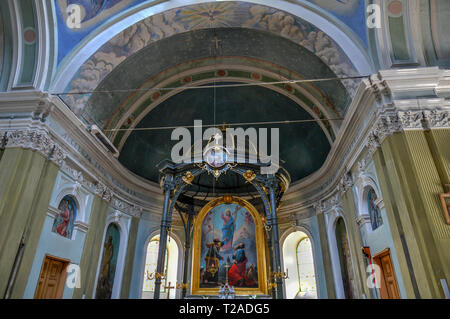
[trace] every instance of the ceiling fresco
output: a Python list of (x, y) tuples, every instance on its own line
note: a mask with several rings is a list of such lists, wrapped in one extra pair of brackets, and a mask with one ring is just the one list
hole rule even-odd
[(367, 36), (366, 19), (366, 0), (306, 0), (309, 2), (314, 4), (331, 13), (355, 32), (367, 48), (368, 42)]
[[(88, 100), (81, 109), (71, 105), (75, 113), (82, 116), (88, 123), (97, 125), (103, 128), (112, 128), (110, 122), (117, 112), (118, 107), (126, 111), (131, 105), (126, 103), (136, 100), (136, 94), (127, 89), (144, 89), (148, 87), (152, 88), (153, 80), (143, 88), (143, 84), (157, 76), (177, 74), (183, 71), (219, 65), (226, 68), (226, 64), (253, 67), (270, 70), (276, 74), (284, 74), (287, 78), (300, 77), (308, 79), (321, 78), (332, 78), (336, 75), (316, 56), (301, 46), (285, 39), (266, 32), (243, 29), (218, 29), (200, 30), (179, 34), (163, 40), (153, 43), (126, 60), (105, 78), (97, 88), (96, 93), (87, 95)], [(343, 116), (348, 105), (351, 100), (344, 86), (338, 81), (323, 81), (309, 85), (305, 90), (316, 96), (328, 109), (330, 117), (334, 118)], [(214, 59), (219, 54), (228, 59)], [(221, 39), (220, 44), (216, 47), (215, 39)], [(313, 108), (315, 104), (302, 99)], [(164, 87), (172, 87), (174, 83), (168, 83)], [(65, 100), (70, 100), (70, 94)], [(279, 80), (279, 78), (269, 80)]]
[[(269, 7), (242, 2), (216, 2), (173, 9), (147, 18), (128, 28), (116, 36), (103, 46), (85, 62), (66, 90), (70, 92), (80, 92), (93, 91), (107, 75), (129, 57), (151, 44), (172, 36), (192, 30), (198, 30), (223, 27), (232, 28), (236, 27), (269, 32), (286, 39), (303, 47), (318, 57), (334, 72), (335, 76), (347, 76), (358, 75), (357, 71), (341, 49), (338, 44), (320, 30), (307, 22), (286, 12), (280, 11)], [(89, 97), (81, 95), (73, 95), (68, 102), (74, 109), (82, 109)], [(343, 84), (351, 95), (355, 93), (359, 81), (349, 80), (343, 80)]]
[[(167, 1), (143, 0), (100, 0), (96, 1), (86, 0), (56, 0), (56, 15), (58, 30), (58, 64), (75, 47), (93, 31), (105, 22), (118, 16), (128, 10), (141, 6), (155, 5)], [(302, 0), (298, 2), (311, 3), (325, 10), (335, 16), (345, 24), (360, 38), (363, 43), (367, 45), (367, 38), (365, 24), (365, 0)], [(68, 7), (73, 4), (79, 5), (82, 10), (82, 18), (80, 22), (80, 28), (72, 28), (68, 13)], [(207, 16), (204, 11), (199, 14)], [(211, 12), (215, 13), (214, 8)]]

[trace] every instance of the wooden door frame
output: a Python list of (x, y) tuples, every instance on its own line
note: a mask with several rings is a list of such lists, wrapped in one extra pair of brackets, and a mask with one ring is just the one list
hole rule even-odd
[(386, 248), (372, 257), (373, 258), (373, 262), (380, 267), (381, 274), (380, 275), (380, 282), (381, 286), (379, 290), (380, 291), (380, 295), (382, 299), (389, 299), (388, 291), (385, 280), (384, 276), (384, 272), (381, 263), (381, 258), (386, 257), (384, 256), (389, 256), (390, 261), (391, 263), (393, 275), (395, 281), (398, 294), (400, 297), (400, 293), (397, 280), (394, 266), (392, 260), (392, 256), (390, 252), (390, 248)]
[(39, 281), (41, 277), (43, 274), (44, 267), (44, 263), (46, 259), (50, 259), (58, 261), (63, 263), (64, 265), (61, 276), (62, 280), (59, 282), (59, 286), (58, 286), (56, 295), (58, 299), (63, 298), (62, 297), (67, 276), (67, 269), (70, 264), (70, 260), (62, 258), (48, 254), (45, 254), (41, 264), (41, 269), (39, 275), (37, 284), (35, 290), (34, 298), (36, 299), (36, 295), (38, 291)]

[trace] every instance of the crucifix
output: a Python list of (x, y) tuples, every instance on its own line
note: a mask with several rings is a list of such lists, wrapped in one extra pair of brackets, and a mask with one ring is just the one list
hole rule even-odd
[(228, 256), (226, 264), (224, 266), (226, 274), (226, 284), (228, 284), (228, 279), (229, 281), (228, 275), (230, 267), (231, 269), (230, 260)]
[(171, 281), (170, 283), (169, 281), (168, 286), (164, 286), (165, 289), (167, 289), (167, 299), (170, 299), (170, 291), (171, 289), (175, 289), (175, 286), (171, 286)]
[(215, 36), (213, 40), (210, 40), (215, 43), (216, 47), (216, 49), (219, 49), (219, 43), (223, 40), (220, 40), (216, 37)]

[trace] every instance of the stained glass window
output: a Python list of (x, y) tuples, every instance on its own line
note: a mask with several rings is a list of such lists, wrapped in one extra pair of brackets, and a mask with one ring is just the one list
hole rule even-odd
[(370, 188), (370, 189), (367, 196), (368, 196), (368, 209), (372, 227), (372, 231), (378, 228), (379, 226), (383, 224), (383, 223), (380, 211), (378, 207), (375, 203), (377, 197), (373, 188)]
[(317, 297), (315, 272), (311, 241), (307, 236), (299, 242), (297, 246), (297, 264), (299, 280), (299, 287), (300, 293), (306, 293), (312, 297)]

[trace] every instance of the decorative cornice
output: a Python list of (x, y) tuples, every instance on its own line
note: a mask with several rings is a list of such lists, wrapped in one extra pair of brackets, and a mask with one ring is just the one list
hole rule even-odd
[(113, 195), (112, 204), (113, 207), (122, 212), (135, 217), (140, 218), (142, 214), (143, 210), (143, 208), (139, 206), (128, 203), (125, 201), (119, 198), (115, 195)]
[(429, 129), (450, 128), (450, 124), (449, 115), (450, 111), (446, 110), (426, 110), (428, 111), (424, 111), (424, 116), (427, 122), (428, 126)]
[(97, 182), (96, 187), (94, 193), (100, 197), (104, 200), (108, 202), (111, 202), (113, 194), (111, 190), (104, 184), (101, 182)]
[(353, 186), (353, 180), (350, 172), (346, 172), (341, 178), (337, 188), (340, 195), (343, 195), (347, 190)]
[(424, 110), (402, 110), (395, 107), (391, 107), (380, 112), (380, 114), (376, 122), (368, 136), (365, 144), (372, 155), (385, 139), (394, 133), (411, 130), (419, 130), (445, 128), (450, 128), (449, 115), (449, 111), (444, 109)]
[(75, 221), (74, 224), (74, 228), (81, 231), (86, 233), (88, 231), (89, 227), (89, 225), (81, 221)]
[(370, 217), (368, 214), (361, 214), (363, 215), (359, 215), (356, 219), (356, 222), (359, 227), (363, 226), (364, 224), (369, 223), (371, 222)]
[(51, 217), (52, 218), (56, 218), (59, 214), (59, 210), (56, 208), (52, 206), (49, 206), (47, 212), (47, 216)]
[[(29, 149), (36, 151), (40, 153), (51, 161), (55, 163), (56, 165), (61, 166), (67, 155), (67, 154), (58, 143), (53, 140), (47, 132), (41, 129), (27, 129), (25, 130), (15, 130), (6, 132), (6, 143), (5, 148), (12, 148), (19, 147), (25, 149)], [(1, 134), (4, 135), (4, 132)]]

